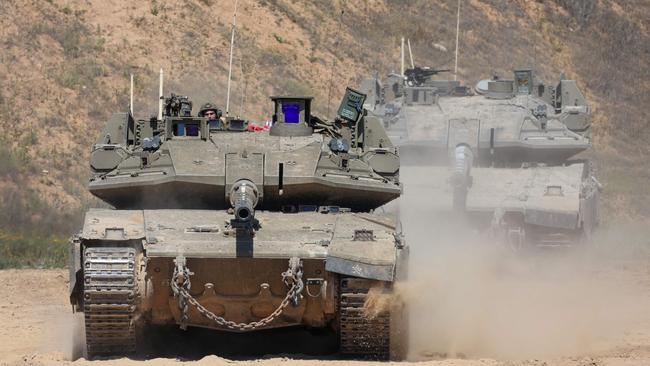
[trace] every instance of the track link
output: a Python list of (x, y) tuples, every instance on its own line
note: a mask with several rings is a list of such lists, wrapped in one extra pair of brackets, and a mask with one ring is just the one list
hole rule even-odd
[(381, 314), (373, 318), (368, 318), (364, 313), (364, 305), (370, 288), (363, 286), (368, 281), (351, 278), (342, 278), (340, 282), (339, 304), (340, 318), (340, 351), (344, 354), (357, 357), (387, 360), (390, 355), (390, 313)]
[(122, 356), (135, 351), (136, 345), (135, 315), (137, 294), (136, 269), (136, 250), (132, 248), (106, 247), (89, 247), (84, 250), (84, 291), (83, 295), (87, 352), (88, 357), (103, 356)]

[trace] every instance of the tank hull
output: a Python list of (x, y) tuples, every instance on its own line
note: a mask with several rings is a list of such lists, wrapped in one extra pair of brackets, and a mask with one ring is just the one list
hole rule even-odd
[[(85, 314), (89, 356), (126, 354), (138, 350), (136, 336), (149, 326), (177, 324), (182, 327), (199, 327), (231, 332), (244, 332), (296, 326), (331, 329), (341, 335), (341, 351), (366, 357), (387, 358), (390, 354), (390, 309), (383, 309), (373, 318), (354, 318), (362, 314), (367, 294), (376, 291), (390, 297), (393, 283), (404, 274), (407, 251), (395, 235), (395, 217), (357, 213), (299, 213), (257, 212), (258, 229), (251, 231), (234, 229), (227, 220), (233, 216), (224, 211), (202, 210), (97, 210), (87, 212), (83, 229), (71, 244), (71, 303)], [(188, 274), (187, 297), (172, 286), (179, 281), (178, 270), (180, 262)], [(287, 272), (296, 259), (300, 267), (295, 269), (302, 287), (294, 297), (290, 293), (297, 278), (287, 281)], [(360, 341), (358, 336), (345, 336), (347, 323), (357, 331), (365, 329), (367, 339)], [(119, 309), (121, 313), (113, 314), (111, 309)]]
[[(279, 307), (286, 295), (288, 288), (283, 282), (281, 274), (286, 271), (289, 258), (279, 259), (237, 258), (227, 259), (187, 258), (187, 267), (194, 273), (191, 277), (192, 285), (190, 292), (201, 304), (216, 315), (237, 323), (249, 323), (266, 317)], [(331, 327), (336, 315), (336, 297), (338, 275), (325, 271), (325, 259), (302, 260), (304, 275), (312, 283), (306, 287), (314, 296), (305, 295), (296, 306), (288, 306), (276, 320), (260, 329), (279, 328), (300, 325), (319, 328)], [(150, 323), (158, 325), (181, 324), (181, 312), (178, 299), (168, 284), (173, 274), (175, 266), (173, 258), (151, 258), (148, 264), (153, 271), (150, 275), (153, 296), (150, 300)], [(224, 327), (207, 318), (198, 311), (196, 307), (189, 307), (187, 325), (226, 331), (239, 332), (247, 331), (243, 329)]]
[[(427, 192), (427, 203), (434, 211), (452, 213), (463, 219), (474, 229), (485, 234), (498, 244), (504, 244), (513, 249), (564, 247), (586, 242), (598, 223), (598, 204), (599, 194), (597, 183), (592, 177), (589, 163), (574, 162), (564, 166), (532, 166), (525, 168), (503, 168), (475, 167), (471, 169), (471, 183), (458, 194), (450, 183), (450, 168), (443, 166), (410, 166), (402, 171), (403, 180), (417, 182), (410, 186), (414, 190)], [(417, 177), (427, 176), (426, 181)]]

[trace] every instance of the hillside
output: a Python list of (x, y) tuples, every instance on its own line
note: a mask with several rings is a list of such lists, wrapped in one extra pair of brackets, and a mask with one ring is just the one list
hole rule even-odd
[[(66, 236), (78, 228), (84, 207), (102, 204), (86, 193), (88, 148), (110, 113), (127, 110), (129, 74), (136, 74), (135, 115), (141, 119), (156, 112), (158, 70), (162, 67), (166, 74), (165, 91), (191, 95), (196, 106), (209, 100), (225, 106), (229, 42), (234, 0), (154, 0), (137, 2), (122, 0), (25, 0), (1, 3), (0, 36), (0, 188), (0, 238)], [(506, 76), (513, 67), (534, 66), (541, 80), (556, 81), (561, 70), (579, 82), (594, 109), (595, 150), (589, 155), (596, 160), (605, 190), (603, 217), (608, 221), (650, 218), (650, 187), (645, 183), (650, 173), (648, 130), (650, 91), (650, 0), (616, 0), (495, 1), (463, 0), (460, 43), (459, 79), (471, 83), (495, 72)], [(363, 76), (398, 68), (400, 36), (410, 38), (416, 63), (453, 69), (456, 13), (456, 0), (438, 2), (365, 0), (354, 4), (342, 1), (268, 0), (239, 0), (231, 111), (256, 120), (269, 116), (269, 95), (286, 93), (314, 95), (318, 114), (327, 114), (330, 79), (332, 111), (346, 85), (356, 85)]]

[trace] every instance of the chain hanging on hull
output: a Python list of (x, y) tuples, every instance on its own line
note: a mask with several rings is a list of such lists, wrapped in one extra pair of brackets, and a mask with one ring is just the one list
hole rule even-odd
[(303, 272), (302, 267), (302, 261), (296, 257), (292, 257), (289, 261), (289, 266), (287, 270), (281, 274), (283, 281), (288, 288), (287, 294), (278, 307), (268, 316), (260, 320), (247, 323), (239, 323), (228, 320), (215, 314), (199, 303), (197, 299), (190, 294), (191, 282), (189, 277), (193, 274), (186, 265), (186, 260), (183, 256), (179, 256), (174, 261), (176, 265), (170, 284), (175, 297), (178, 297), (180, 314), (181, 312), (180, 323), (181, 330), (187, 328), (189, 304), (194, 306), (202, 316), (212, 321), (221, 327), (233, 330), (244, 331), (251, 331), (265, 326), (269, 324), (283, 313), (284, 309), (290, 304), (294, 306), (298, 306), (304, 286), (302, 279)]

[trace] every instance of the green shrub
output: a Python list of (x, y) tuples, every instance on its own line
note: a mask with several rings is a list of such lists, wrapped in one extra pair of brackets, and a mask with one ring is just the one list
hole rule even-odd
[(54, 75), (55, 80), (62, 86), (70, 89), (81, 86), (92, 87), (96, 82), (96, 78), (100, 77), (105, 75), (104, 67), (91, 59), (80, 59), (75, 62), (63, 66), (62, 70), (58, 74)]
[(150, 11), (153, 16), (157, 16), (159, 13), (159, 8), (156, 0), (152, 0), (151, 3), (151, 7)]
[(287, 43), (281, 36), (275, 33), (273, 33), (273, 37), (275, 38), (277, 42), (281, 44), (286, 43)]
[(67, 259), (67, 253), (68, 247), (66, 238), (54, 236), (35, 236), (11, 235), (4, 232), (0, 232), (0, 269), (11, 268), (61, 268), (65, 266)]
[(15, 175), (19, 173), (19, 164), (16, 158), (9, 148), (3, 143), (5, 142), (0, 141), (0, 177), (4, 176), (8, 176)]

